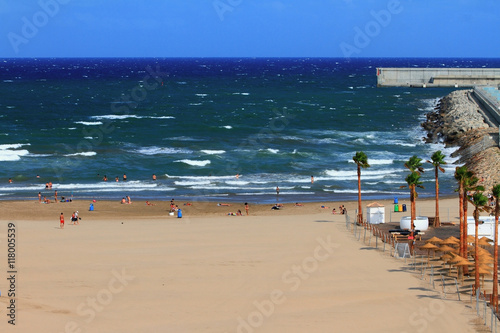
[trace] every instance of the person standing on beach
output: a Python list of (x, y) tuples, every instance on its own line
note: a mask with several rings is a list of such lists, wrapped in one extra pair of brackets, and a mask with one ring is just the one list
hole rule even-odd
[(41, 192), (39, 192), (38, 195), (39, 203), (41, 203)]
[(63, 229), (64, 227), (64, 222), (65, 224), (64, 217), (64, 216), (62, 212), (61, 211), (60, 220), (60, 228)]
[(249, 206), (247, 202), (245, 202), (245, 208), (246, 214), (248, 217), (249, 213)]
[(58, 198), (57, 191), (56, 189), (54, 194), (55, 198), (55, 203), (59, 202), (58, 201)]

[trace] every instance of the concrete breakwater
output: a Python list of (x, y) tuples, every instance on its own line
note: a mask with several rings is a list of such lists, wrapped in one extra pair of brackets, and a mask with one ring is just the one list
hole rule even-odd
[(498, 86), (500, 83), (500, 68), (377, 68), (377, 87), (384, 87), (396, 86), (407, 87), (463, 87), (486, 86)]
[(454, 154), (459, 157), (457, 163), (466, 165), (480, 180), (480, 184), (484, 186), (487, 192), (491, 192), (492, 185), (500, 184), (500, 151), (498, 143), (500, 131), (487, 120), (488, 113), (475, 97), (472, 90), (459, 90), (451, 93), (440, 100), (434, 111), (427, 114), (427, 120), (421, 125), (428, 133), (426, 142), (444, 142), (449, 146), (455, 146), (460, 148)]

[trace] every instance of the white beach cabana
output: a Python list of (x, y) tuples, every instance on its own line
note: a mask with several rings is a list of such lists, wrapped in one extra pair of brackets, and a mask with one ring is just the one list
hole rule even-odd
[(371, 224), (378, 224), (385, 223), (385, 206), (376, 202), (374, 202), (367, 205), (367, 222)]

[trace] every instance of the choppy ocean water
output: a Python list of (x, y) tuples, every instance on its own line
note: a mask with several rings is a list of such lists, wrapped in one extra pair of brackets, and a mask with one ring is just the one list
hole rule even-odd
[[(0, 59), (0, 199), (35, 199), (38, 192), (51, 197), (56, 189), (60, 196), (76, 198), (119, 199), (129, 194), (134, 199), (192, 200), (269, 202), (276, 201), (276, 186), (280, 188), (280, 201), (353, 200), (357, 198), (356, 165), (351, 161), (356, 151), (364, 151), (368, 156), (371, 167), (362, 171), (363, 199), (378, 199), (408, 196), (408, 190), (400, 189), (406, 175), (404, 161), (414, 154), (426, 160), (438, 149), (449, 155), (455, 150), (439, 144), (425, 144), (421, 139), (426, 135), (419, 125), (440, 99), (453, 89), (376, 88), (376, 67), (499, 67), (500, 60), (484, 59), (150, 59)], [(448, 157), (449, 164), (441, 178), (441, 194), (452, 194), (455, 188), (453, 159)], [(419, 191), (420, 196), (433, 196), (433, 175), (429, 167), (423, 178), (425, 189)], [(53, 182), (52, 190), (45, 190), (45, 183)]]

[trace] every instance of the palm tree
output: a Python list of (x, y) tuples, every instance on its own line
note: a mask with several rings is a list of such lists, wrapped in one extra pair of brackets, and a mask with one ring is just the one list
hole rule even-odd
[(455, 178), (458, 182), (459, 188), (458, 186), (459, 200), (459, 209), (460, 231), (460, 254), (463, 258), (467, 249), (467, 244), (466, 239), (464, 235), (467, 231), (466, 232), (467, 225), (466, 216), (464, 219), (464, 200), (465, 196), (464, 189), (464, 185), (465, 179), (472, 177), (473, 173), (469, 171), (465, 165), (461, 167), (456, 167)]
[[(463, 180), (463, 190), (464, 194), (463, 207), (463, 217), (464, 221), (463, 230), (463, 240), (460, 241), (463, 242), (464, 255), (466, 255), (468, 247), (467, 241), (468, 233), (468, 204), (471, 199), (470, 198), (469, 192), (475, 192), (483, 187), (478, 186), (479, 179), (474, 176), (472, 172), (468, 172)], [(468, 274), (468, 266), (463, 266), (463, 274)]]
[[(416, 187), (423, 188), (422, 183), (420, 180), (421, 176), (421, 172), (425, 172), (422, 167), (421, 159), (414, 155), (403, 165), (410, 170), (410, 174), (404, 179), (407, 183), (410, 190), (410, 196), (411, 210), (410, 208), (411, 216), (411, 222), (410, 239), (412, 240), (410, 244), (411, 246), (411, 250), (413, 250), (414, 230), (414, 222), (416, 215), (416, 199), (418, 195), (416, 191)], [(402, 188), (406, 186), (401, 186)]]
[(475, 222), (475, 256), (474, 254), (475, 260), (475, 291), (477, 292), (480, 286), (479, 274), (478, 249), (479, 249), (478, 240), (479, 213), (491, 209), (488, 205), (488, 198), (481, 192), (484, 191), (484, 187), (480, 186), (476, 186), (476, 191), (471, 198), (467, 199), (473, 204), (475, 208), (473, 213)]
[(498, 184), (493, 187), (492, 194), (494, 196), (496, 204), (495, 205), (495, 219), (494, 236), (495, 234), (494, 241), (494, 258), (493, 279), (493, 283), (492, 300), (495, 311), (498, 312), (498, 223), (500, 212), (500, 184)]
[(356, 164), (357, 165), (358, 187), (358, 213), (357, 220), (358, 224), (362, 224), (363, 222), (362, 208), (361, 199), (361, 168), (365, 168), (370, 167), (367, 156), (364, 152), (360, 151), (361, 152), (356, 152), (355, 156), (353, 156), (353, 160)]
[[(422, 166), (422, 159), (419, 158), (415, 155), (409, 158), (409, 160), (403, 165), (408, 169), (409, 169), (411, 173), (416, 173), (420, 176), (424, 171), (423, 167)], [(415, 218), (416, 214), (416, 212), (415, 201), (411, 202), (411, 222), (413, 228), (413, 222)], [(415, 196), (416, 194), (416, 190), (417, 189), (413, 188), (413, 192)], [(411, 187), (409, 191), (412, 191)], [(414, 195), (414, 201), (416, 198)], [(419, 181), (420, 177), (418, 177)], [(407, 182), (408, 184), (408, 179)], [(417, 186), (420, 187), (422, 186)]]
[(448, 164), (444, 161), (445, 155), (440, 151), (436, 151), (431, 157), (431, 161), (426, 161), (434, 166), (435, 176), (435, 203), (436, 205), (435, 210), (434, 227), (440, 227), (439, 204), (439, 190), (438, 171), (440, 171), (444, 173), (446, 171), (440, 166), (446, 164)]

